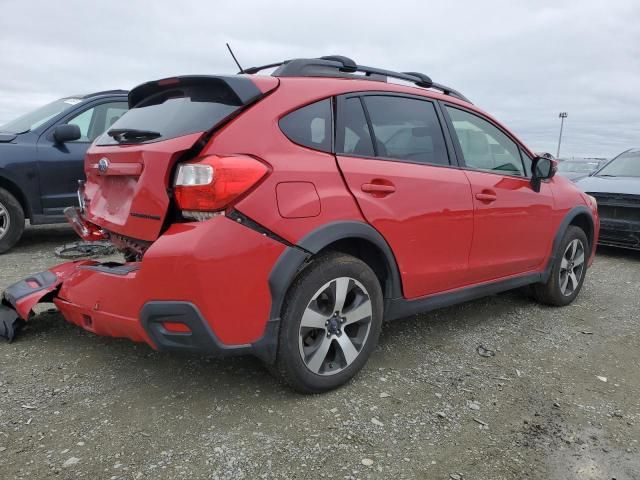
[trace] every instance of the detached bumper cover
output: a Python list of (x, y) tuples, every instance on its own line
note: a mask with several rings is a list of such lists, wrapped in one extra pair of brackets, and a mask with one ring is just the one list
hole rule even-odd
[(66, 277), (79, 266), (88, 262), (71, 262), (55, 267), (49, 271), (41, 272), (30, 276), (10, 286), (4, 291), (0, 300), (0, 336), (12, 341), (19, 329), (31, 316), (33, 307), (40, 302), (51, 300), (57, 290)]

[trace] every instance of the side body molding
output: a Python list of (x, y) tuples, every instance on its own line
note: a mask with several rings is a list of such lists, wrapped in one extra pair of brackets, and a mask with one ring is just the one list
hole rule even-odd
[(280, 256), (269, 277), (269, 283), (272, 299), (270, 318), (265, 335), (259, 344), (263, 359), (275, 360), (281, 311), (287, 291), (298, 273), (304, 268), (310, 257), (336, 241), (351, 238), (367, 240), (379, 248), (386, 260), (389, 281), (385, 293), (385, 320), (392, 320), (471, 300), (485, 296), (539, 282), (546, 282), (550, 275), (554, 260), (561, 254), (559, 250), (562, 239), (569, 225), (579, 215), (587, 215), (591, 230), (588, 234), (592, 241), (591, 250), (595, 249), (596, 227), (592, 212), (585, 206), (577, 206), (570, 210), (564, 217), (555, 234), (549, 259), (543, 271), (521, 275), (480, 285), (476, 285), (449, 292), (411, 300), (404, 299), (402, 295), (402, 285), (397, 263), (390, 247), (380, 233), (368, 224), (354, 221), (342, 221), (329, 224), (308, 234), (295, 246), (289, 246)]

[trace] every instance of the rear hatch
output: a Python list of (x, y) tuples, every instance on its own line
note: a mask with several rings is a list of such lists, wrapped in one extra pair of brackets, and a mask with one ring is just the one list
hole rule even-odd
[(208, 140), (215, 130), (277, 87), (279, 81), (272, 77), (220, 76), (191, 76), (170, 78), (146, 83), (131, 90), (129, 97), (129, 110), (103, 134), (89, 150), (85, 159), (86, 182), (85, 187), (85, 218), (111, 232), (140, 240), (153, 241), (160, 235), (169, 209), (170, 201), (169, 193), (173, 168), (176, 162), (196, 155), (198, 151)]

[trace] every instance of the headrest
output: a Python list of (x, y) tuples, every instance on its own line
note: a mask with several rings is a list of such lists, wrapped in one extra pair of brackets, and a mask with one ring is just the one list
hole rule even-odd
[(489, 144), (485, 133), (472, 130), (468, 130), (468, 143), (467, 147), (470, 154), (485, 154), (489, 153)]

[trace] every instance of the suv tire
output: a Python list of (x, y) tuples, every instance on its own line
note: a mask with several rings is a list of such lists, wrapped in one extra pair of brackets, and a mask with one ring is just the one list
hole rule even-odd
[(349, 381), (364, 365), (377, 343), (383, 318), (383, 301), (381, 288), (377, 277), (369, 266), (357, 258), (339, 253), (330, 253), (313, 262), (299, 274), (289, 291), (284, 305), (275, 370), (284, 381), (301, 393), (319, 393), (333, 389)]
[(565, 234), (559, 249), (560, 255), (555, 260), (547, 283), (533, 285), (534, 298), (542, 303), (557, 306), (565, 306), (573, 302), (583, 285), (587, 269), (587, 261), (589, 254), (589, 243), (584, 231), (577, 226), (569, 226)]
[(24, 212), (20, 204), (14, 196), (5, 189), (0, 188), (0, 254), (4, 253), (13, 247), (21, 237), (25, 227), (25, 221)]

